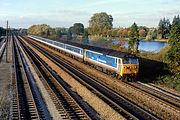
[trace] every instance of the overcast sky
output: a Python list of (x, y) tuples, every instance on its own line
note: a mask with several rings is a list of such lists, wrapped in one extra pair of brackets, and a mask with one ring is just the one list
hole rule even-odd
[(95, 13), (102, 12), (106, 12), (112, 15), (114, 19), (113, 23), (114, 27), (129, 27), (134, 21), (139, 25), (151, 27), (157, 27), (159, 20), (164, 17), (168, 18), (172, 20), (174, 16), (180, 14), (180, 0), (0, 0), (0, 26), (5, 27), (6, 22), (4, 21), (9, 20), (10, 26), (15, 28), (24, 27), (26, 28), (34, 24), (41, 24), (43, 23), (48, 24), (53, 27), (70, 27), (73, 23), (78, 22), (83, 23), (86, 27), (89, 25), (88, 22), (91, 16)]

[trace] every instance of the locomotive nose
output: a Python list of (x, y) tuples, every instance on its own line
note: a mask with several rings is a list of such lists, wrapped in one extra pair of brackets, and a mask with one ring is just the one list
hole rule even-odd
[(124, 65), (123, 69), (124, 67), (123, 72), (123, 74), (137, 74), (138, 73), (138, 69), (137, 65)]

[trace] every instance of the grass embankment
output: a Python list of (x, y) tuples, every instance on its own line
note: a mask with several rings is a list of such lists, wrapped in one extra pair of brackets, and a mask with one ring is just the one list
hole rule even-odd
[(139, 54), (140, 60), (140, 70), (139, 77), (142, 81), (147, 82), (154, 82), (155, 84), (159, 84), (176, 90), (179, 91), (180, 91), (180, 73), (173, 73), (169, 72), (172, 71), (169, 69), (167, 64), (165, 60), (166, 53), (167, 53), (170, 47), (169, 46), (165, 46), (167, 47), (162, 48), (160, 52), (158, 53), (141, 53)]

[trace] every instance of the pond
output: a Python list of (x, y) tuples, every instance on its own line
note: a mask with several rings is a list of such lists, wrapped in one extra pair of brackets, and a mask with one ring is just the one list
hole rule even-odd
[[(161, 48), (165, 47), (167, 44), (167, 42), (163, 42), (153, 41), (140, 41), (139, 44), (139, 49), (137, 49), (141, 51), (154, 52), (159, 52)], [(115, 40), (111, 43), (117, 44), (120, 42), (116, 40)], [(126, 42), (124, 46), (126, 48), (128, 48), (128, 43)]]

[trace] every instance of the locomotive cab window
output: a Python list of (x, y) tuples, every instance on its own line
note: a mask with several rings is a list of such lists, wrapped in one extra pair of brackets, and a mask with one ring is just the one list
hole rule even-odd
[(131, 58), (131, 64), (138, 64), (138, 60), (134, 58)]
[(129, 64), (130, 62), (129, 63), (129, 58), (124, 58), (123, 60), (123, 64)]

